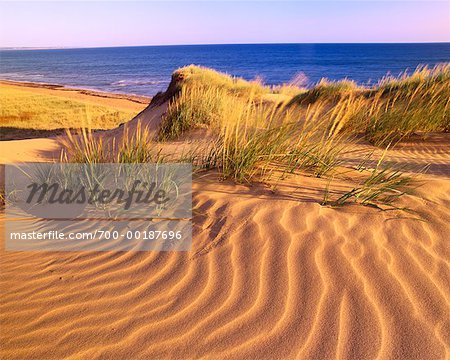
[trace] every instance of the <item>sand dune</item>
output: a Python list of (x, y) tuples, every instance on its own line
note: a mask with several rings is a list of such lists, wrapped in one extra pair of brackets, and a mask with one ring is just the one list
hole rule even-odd
[[(429, 133), (425, 139), (419, 137), (397, 144), (394, 148), (388, 149), (385, 155), (385, 164), (393, 165), (405, 172), (420, 173), (425, 173), (429, 175), (437, 175), (441, 177), (450, 177), (449, 145), (450, 143), (450, 133)], [(353, 145), (353, 150), (343, 155), (349, 164), (359, 164), (362, 158), (369, 153), (373, 153), (372, 157), (375, 163), (384, 153), (384, 149), (376, 148), (369, 144)]]
[[(61, 154), (61, 141), (66, 135), (64, 134), (59, 136), (52, 136), (44, 138), (21, 140), (0, 141), (0, 164), (5, 164), (25, 162), (34, 162), (59, 161)], [(86, 102), (104, 102), (109, 105), (113, 104), (117, 108), (131, 108), (135, 111), (138, 105), (140, 109), (143, 103), (149, 102), (148, 98), (133, 96), (129, 96), (95, 92), (92, 91), (50, 86), (50, 88), (38, 84), (28, 83), (20, 85), (20, 83), (14, 83), (14, 86), (28, 86), (26, 90), (49, 93), (54, 92), (63, 92), (69, 98), (81, 99)], [(163, 114), (167, 108), (167, 100), (156, 104), (153, 102), (126, 124), (129, 131), (133, 132), (138, 125), (144, 127), (156, 136), (157, 130)], [(124, 132), (123, 125), (115, 129), (105, 131), (95, 132), (96, 136), (101, 136), (105, 138), (114, 138), (119, 141)], [(2, 83), (9, 84), (8, 82), (0, 81)]]
[[(248, 187), (218, 181), (213, 175), (194, 181), (194, 226), (193, 249), (189, 252), (6, 252), (3, 245), (0, 256), (0, 359), (195, 359), (321, 359), (340, 358), (363, 359), (441, 359), (450, 357), (450, 243), (447, 238), (450, 231), (450, 160), (448, 134), (432, 136), (428, 141), (411, 142), (388, 152), (387, 161), (419, 167), (432, 163), (417, 196), (405, 196), (401, 204), (416, 210), (417, 214), (387, 212), (356, 206), (333, 209), (319, 205), (316, 191), (305, 179), (295, 196), (286, 196), (282, 189), (276, 196), (261, 186)], [(59, 146), (55, 139), (35, 139), (0, 143), (1, 162), (34, 161), (50, 161), (58, 154)], [(155, 125), (164, 109), (160, 104), (156, 111), (141, 113), (140, 120)], [(4, 221), (0, 221), (0, 229), (3, 233)]]
[(449, 280), (450, 276), (450, 246), (448, 240), (449, 225), (450, 178), (430, 178), (417, 197), (409, 197), (404, 200), (420, 214), (425, 221), (414, 220), (414, 216), (405, 215), (401, 218), (375, 210), (355, 206), (338, 210), (322, 207), (318, 203), (275, 197), (266, 190), (204, 180), (195, 183), (194, 203), (195, 207), (193, 251), (189, 252), (55, 253), (1, 252), (1, 357), (11, 359), (116, 358), (232, 358), (264, 359), (297, 358), (389, 358), (440, 359), (450, 356)]
[(0, 141), (0, 164), (5, 164), (25, 162), (43, 162), (52, 161), (59, 158), (61, 151), (61, 146), (59, 142), (56, 138), (41, 138), (37, 139), (18, 140), (4, 141)]

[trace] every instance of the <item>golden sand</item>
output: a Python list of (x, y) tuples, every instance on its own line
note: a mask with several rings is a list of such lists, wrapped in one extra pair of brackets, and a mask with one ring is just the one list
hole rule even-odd
[[(450, 241), (450, 167), (449, 135), (436, 135), (425, 141), (411, 142), (388, 152), (387, 160), (421, 167), (431, 162), (429, 175), (421, 175), (425, 183), (415, 196), (405, 196), (402, 204), (415, 210), (420, 217), (406, 213), (402, 216), (358, 206), (335, 209), (321, 206), (314, 197), (313, 181), (305, 179), (297, 198), (271, 194), (267, 189), (216, 181), (213, 175), (194, 182), (194, 225), (193, 248), (190, 252), (0, 252), (0, 357), (7, 359), (153, 359), (157, 358), (184, 359), (323, 359), (340, 358), (363, 359), (441, 359), (450, 357)], [(0, 143), (1, 162), (17, 161), (50, 160), (58, 147), (56, 141), (48, 138)]]

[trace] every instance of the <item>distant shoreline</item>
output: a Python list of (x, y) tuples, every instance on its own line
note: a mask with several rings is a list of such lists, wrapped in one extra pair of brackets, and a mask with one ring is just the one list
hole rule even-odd
[(86, 95), (112, 99), (121, 99), (130, 101), (142, 104), (146, 104), (150, 102), (151, 98), (150, 96), (146, 96), (131, 94), (110, 92), (91, 89), (66, 86), (61, 84), (43, 83), (38, 82), (22, 81), (3, 79), (0, 78), (0, 84), (19, 86), (29, 88), (37, 88), (44, 89), (65, 91), (76, 92)]
[(417, 42), (413, 41), (411, 42), (275, 42), (277, 43), (270, 42), (248, 43), (210, 43), (188, 44), (161, 44), (139, 45), (111, 45), (99, 46), (77, 47), (72, 46), (50, 47), (0, 47), (0, 51), (22, 51), (45, 50), (64, 50), (87, 49), (98, 49), (121, 48), (159, 47), (179, 47), (184, 46), (188, 47), (203, 46), (237, 46), (241, 45), (245, 46), (258, 45), (341, 45), (366, 45), (403, 45), (426, 44), (450, 44), (450, 42), (446, 41)]

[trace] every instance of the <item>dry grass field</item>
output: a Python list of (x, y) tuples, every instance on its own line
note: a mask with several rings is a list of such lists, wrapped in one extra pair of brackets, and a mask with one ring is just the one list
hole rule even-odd
[(83, 127), (88, 127), (92, 129), (111, 129), (131, 119), (147, 105), (148, 100), (133, 101), (132, 97), (123, 96), (105, 95), (93, 92), (84, 92), (77, 90), (71, 90), (63, 88), (29, 87), (16, 83), (0, 82), (0, 129), (3, 140), (7, 137), (11, 139), (16, 135), (20, 137), (31, 133), (47, 135), (52, 131), (62, 129), (73, 129)]

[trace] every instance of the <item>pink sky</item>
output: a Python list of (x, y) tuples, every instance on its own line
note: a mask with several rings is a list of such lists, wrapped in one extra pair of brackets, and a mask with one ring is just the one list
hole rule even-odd
[(374, 1), (328, 2), (324, 1), (258, 2), (218, 2), (214, 1), (192, 2), (146, 2), (30, 2), (0, 2), (0, 47), (78, 47), (175, 44), (308, 42), (450, 42), (450, 2), (446, 1)]

